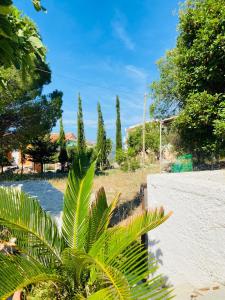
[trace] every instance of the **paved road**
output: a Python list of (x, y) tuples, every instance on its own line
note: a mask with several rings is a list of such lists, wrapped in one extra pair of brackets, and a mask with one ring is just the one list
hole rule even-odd
[(42, 180), (26, 180), (28, 181), (8, 182), (0, 182), (0, 186), (16, 186), (20, 185), (23, 191), (34, 197), (35, 197), (39, 200), (41, 205), (45, 210), (49, 212), (54, 216), (59, 216), (63, 206), (63, 194), (52, 186), (49, 182)]

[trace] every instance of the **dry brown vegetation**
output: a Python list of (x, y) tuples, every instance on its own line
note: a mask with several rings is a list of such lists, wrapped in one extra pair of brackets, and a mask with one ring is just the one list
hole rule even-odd
[[(141, 184), (146, 183), (147, 175), (153, 173), (159, 173), (159, 165), (152, 165), (152, 166), (148, 168), (136, 170), (135, 172), (124, 172), (118, 169), (107, 170), (102, 175), (95, 176), (93, 189), (95, 193), (102, 185), (105, 189), (109, 203), (117, 193), (121, 192), (121, 203), (133, 200), (139, 192)], [(56, 188), (62, 192), (65, 192), (66, 186), (66, 179), (52, 179), (48, 181)]]
[[(140, 204), (139, 194), (141, 185), (146, 183), (148, 174), (157, 173), (159, 172), (159, 164), (154, 164), (147, 168), (143, 169), (136, 170), (135, 172), (124, 172), (118, 169), (107, 170), (102, 175), (95, 176), (94, 183), (93, 191), (96, 192), (102, 185), (105, 189), (108, 201), (110, 202), (117, 193), (121, 193), (120, 204), (120, 208), (118, 211), (119, 219), (123, 219), (134, 212), (139, 210)], [(66, 188), (66, 179), (53, 179), (48, 181), (56, 188), (62, 192), (64, 192)]]

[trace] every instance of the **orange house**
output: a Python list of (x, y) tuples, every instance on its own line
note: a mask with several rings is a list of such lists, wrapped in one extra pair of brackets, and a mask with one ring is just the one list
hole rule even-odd
[[(7, 156), (10, 161), (12, 161), (12, 163), (16, 165), (21, 169), (22, 167), (33, 172), (37, 172), (37, 173), (41, 172), (41, 165), (38, 163), (34, 163), (28, 159), (28, 157), (23, 160), (23, 165), (22, 162), (22, 158), (21, 151), (19, 150), (15, 150), (7, 153)], [(65, 134), (66, 140), (68, 146), (72, 146), (76, 145), (77, 140), (76, 136), (72, 133), (71, 134), (70, 132)], [(57, 133), (52, 133), (50, 136), (51, 141), (56, 143), (59, 138), (59, 134)]]

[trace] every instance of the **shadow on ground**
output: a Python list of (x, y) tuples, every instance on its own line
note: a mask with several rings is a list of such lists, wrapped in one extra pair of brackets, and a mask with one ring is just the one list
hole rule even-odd
[(137, 193), (135, 197), (131, 200), (123, 203), (118, 206), (114, 211), (114, 213), (111, 220), (110, 225), (113, 226), (117, 225), (120, 222), (124, 220), (128, 217), (132, 215), (133, 211), (140, 206), (142, 202), (140, 193)]
[[(42, 207), (45, 211), (49, 212), (54, 216), (59, 216), (63, 208), (63, 193), (58, 190), (51, 185), (48, 181), (44, 180), (25, 180), (13, 182), (9, 181), (5, 182), (0, 182), (0, 186), (13, 186), (15, 187), (20, 186), (22, 190), (31, 196), (38, 199)], [(126, 202), (124, 202), (117, 207), (114, 212), (110, 225), (113, 226), (124, 220), (128, 217), (132, 215), (134, 210), (140, 206), (142, 202), (142, 197), (141, 192), (138, 192), (133, 199)]]
[(38, 199), (43, 209), (44, 209), (49, 212), (54, 216), (58, 216), (62, 210), (63, 208), (63, 193), (62, 193), (51, 185), (48, 181), (40, 180), (29, 180), (29, 181), (7, 182), (1, 182), (0, 185), (3, 186), (20, 186), (23, 191), (27, 193), (31, 196)]

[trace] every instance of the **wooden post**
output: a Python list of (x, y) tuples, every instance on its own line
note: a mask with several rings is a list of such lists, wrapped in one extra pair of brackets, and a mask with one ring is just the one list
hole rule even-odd
[(160, 174), (162, 171), (162, 122), (160, 119), (160, 147), (159, 152), (160, 158), (159, 156), (160, 164)]

